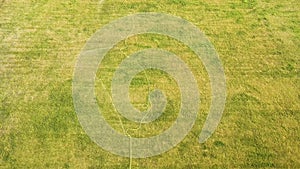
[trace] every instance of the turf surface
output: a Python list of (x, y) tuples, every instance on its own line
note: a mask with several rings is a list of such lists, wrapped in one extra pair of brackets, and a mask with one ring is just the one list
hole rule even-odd
[[(70, 0), (66, 1), (50, 0), (2, 0), (0, 4), (0, 168), (177, 168), (300, 168), (300, 133), (299, 129), (300, 113), (300, 81), (299, 77), (300, 49), (300, 4), (297, 0), (265, 1), (248, 0), (236, 1), (163, 0), (159, 1), (149, 0), (106, 0), (102, 3), (96, 0)], [(130, 135), (136, 137), (146, 137), (155, 135), (168, 128), (175, 119), (179, 108), (179, 92), (174, 80), (164, 73), (156, 70), (149, 70), (142, 72), (132, 81), (130, 91), (132, 104), (141, 110), (146, 110), (149, 106), (147, 99), (148, 90), (160, 88), (168, 93), (168, 103), (166, 111), (162, 117), (153, 123), (140, 126), (121, 117), (122, 127), (118, 114), (113, 109), (110, 98), (110, 82), (116, 66), (127, 56), (136, 51), (152, 47), (165, 49), (174, 52), (189, 65), (198, 82), (201, 96), (201, 103), (197, 121), (189, 135), (173, 149), (161, 155), (144, 159), (129, 159), (114, 155), (98, 147), (85, 133), (79, 123), (72, 103), (72, 82), (73, 72), (77, 57), (87, 40), (100, 28), (111, 21), (138, 12), (161, 12), (181, 17), (191, 22), (204, 32), (215, 47), (223, 63), (227, 81), (227, 100), (223, 117), (216, 131), (208, 141), (203, 144), (198, 144), (198, 136), (207, 115), (211, 97), (208, 76), (201, 62), (186, 46), (175, 40), (165, 36), (148, 34), (131, 37), (119, 43), (105, 58), (99, 67), (96, 82), (97, 100), (106, 118), (115, 129), (121, 132), (124, 127)]]

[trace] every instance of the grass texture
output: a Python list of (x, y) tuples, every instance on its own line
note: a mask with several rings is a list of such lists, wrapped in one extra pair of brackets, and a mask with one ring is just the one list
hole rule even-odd
[[(106, 0), (102, 3), (96, 0), (2, 0), (0, 4), (0, 168), (131, 168), (272, 168), (300, 168), (300, 103), (300, 81), (299, 76), (300, 64), (300, 3), (296, 0), (263, 1), (251, 0), (232, 0), (228, 1), (210, 0)], [(165, 73), (157, 70), (146, 70), (137, 75), (131, 83), (130, 96), (133, 105), (141, 110), (146, 110), (149, 106), (147, 99), (149, 91), (156, 88), (162, 89), (168, 95), (168, 104), (163, 116), (153, 123), (139, 125), (119, 116), (113, 108), (110, 92), (110, 82), (118, 64), (127, 56), (136, 51), (149, 48), (161, 48), (173, 52), (182, 58), (192, 71), (198, 83), (201, 97), (201, 108), (196, 122), (192, 130), (182, 142), (164, 154), (149, 158), (132, 160), (114, 155), (97, 146), (84, 132), (77, 118), (72, 101), (72, 79), (77, 57), (88, 39), (101, 27), (118, 18), (139, 12), (160, 12), (182, 17), (197, 26), (209, 39), (215, 47), (223, 63), (227, 82), (227, 96), (226, 107), (221, 121), (215, 133), (203, 145), (197, 142), (210, 105), (211, 93), (208, 75), (202, 63), (188, 47), (173, 39), (162, 35), (147, 34), (130, 37), (116, 45), (105, 57), (98, 70), (95, 84), (98, 103), (108, 122), (121, 133), (124, 127), (132, 137), (147, 137), (156, 135), (170, 127), (180, 107), (180, 92), (174, 80)], [(119, 125), (121, 119), (123, 126)]]

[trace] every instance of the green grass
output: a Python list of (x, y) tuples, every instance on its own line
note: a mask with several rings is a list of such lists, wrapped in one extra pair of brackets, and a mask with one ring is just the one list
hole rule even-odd
[[(113, 109), (110, 98), (110, 81), (117, 65), (127, 56), (136, 51), (152, 47), (165, 49), (174, 52), (188, 64), (197, 80), (200, 89), (201, 103), (198, 118), (192, 130), (182, 142), (166, 153), (150, 158), (132, 160), (132, 168), (300, 168), (299, 128), (300, 114), (300, 81), (299, 77), (300, 49), (300, 4), (296, 1), (265, 1), (248, 0), (234, 1), (164, 0), (160, 1), (126, 0), (108, 0), (101, 4), (96, 0), (91, 1), (75, 0), (64, 1), (52, 0), (10, 0), (0, 1), (0, 168), (129, 168), (130, 160), (110, 153), (97, 146), (85, 133), (79, 123), (72, 103), (72, 82), (73, 72), (77, 57), (87, 40), (104, 25), (118, 18), (139, 12), (161, 12), (179, 16), (191, 22), (204, 32), (216, 48), (224, 66), (227, 82), (227, 97), (226, 106), (222, 120), (214, 134), (203, 144), (198, 144), (198, 137), (207, 114), (211, 99), (208, 76), (201, 62), (186, 46), (175, 40), (164, 36), (148, 34), (131, 37), (119, 43), (104, 59), (97, 72), (96, 87), (98, 103), (106, 118), (115, 129), (123, 133), (118, 114)], [(124, 126), (133, 137), (145, 137), (157, 134), (169, 127), (175, 119), (179, 108), (180, 98), (179, 91), (174, 80), (165, 73), (155, 70), (148, 70), (141, 73), (132, 81), (130, 91), (132, 104), (143, 111), (149, 107), (147, 96), (149, 89), (160, 88), (167, 93), (168, 101), (166, 112), (156, 122), (139, 126), (121, 117)]]

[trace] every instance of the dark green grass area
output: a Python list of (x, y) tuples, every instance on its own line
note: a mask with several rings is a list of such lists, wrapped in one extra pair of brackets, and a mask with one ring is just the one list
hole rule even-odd
[[(96, 0), (70, 0), (66, 1), (48, 0), (5, 0), (0, 2), (0, 168), (163, 168), (300, 168), (300, 126), (300, 80), (299, 75), (300, 65), (300, 3), (295, 0), (272, 1), (240, 0), (234, 1), (164, 0), (160, 1), (128, 0), (106, 0), (101, 4)], [(161, 48), (175, 53), (189, 66), (197, 81), (201, 97), (201, 102), (197, 120), (192, 130), (180, 144), (163, 154), (145, 159), (132, 159), (116, 156), (97, 146), (82, 129), (73, 106), (72, 95), (72, 79), (77, 57), (87, 41), (96, 31), (112, 20), (139, 12), (160, 12), (182, 17), (195, 25), (204, 32), (217, 50), (224, 67), (227, 83), (227, 94), (226, 107), (221, 121), (215, 133), (203, 144), (198, 144), (198, 138), (207, 115), (210, 104), (211, 94), (209, 79), (204, 67), (195, 54), (186, 45), (166, 36), (149, 34), (130, 37), (116, 45), (107, 55), (99, 67), (95, 84), (98, 103), (108, 122), (122, 134), (124, 127), (132, 137), (146, 137), (158, 134), (168, 128), (176, 118), (180, 104), (180, 92), (174, 80), (165, 73), (155, 70), (146, 70), (137, 75), (130, 84), (130, 96), (132, 104), (140, 110), (149, 109), (148, 94), (151, 89), (160, 88), (168, 95), (167, 108), (163, 115), (153, 123), (144, 125), (136, 124), (118, 115), (112, 105), (110, 92), (112, 76), (118, 65), (127, 56), (139, 50), (150, 48)]]

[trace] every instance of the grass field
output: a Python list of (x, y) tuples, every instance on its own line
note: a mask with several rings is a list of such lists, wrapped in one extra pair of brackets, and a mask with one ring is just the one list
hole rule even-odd
[[(251, 0), (238, 0), (234, 1), (208, 0), (106, 0), (102, 3), (97, 0), (69, 0), (65, 1), (51, 0), (1, 0), (0, 5), (0, 168), (145, 168), (296, 168), (300, 168), (300, 71), (300, 2), (296, 0), (263, 1)], [(224, 67), (227, 83), (227, 94), (226, 107), (221, 121), (215, 133), (204, 144), (199, 144), (198, 138), (207, 115), (210, 104), (211, 92), (208, 76), (202, 63), (187, 46), (171, 38), (161, 35), (147, 34), (130, 37), (116, 45), (105, 57), (99, 68), (95, 85), (99, 106), (108, 122), (121, 133), (124, 127), (132, 137), (147, 137), (155, 135), (167, 129), (175, 119), (180, 106), (180, 93), (175, 81), (163, 72), (155, 70), (147, 70), (137, 75), (131, 83), (130, 91), (132, 104), (141, 110), (148, 109), (147, 96), (150, 89), (159, 88), (167, 93), (168, 101), (166, 112), (156, 122), (141, 125), (131, 122), (115, 113), (111, 100), (110, 89), (112, 76), (117, 66), (125, 57), (138, 50), (150, 48), (161, 48), (173, 52), (182, 58), (191, 69), (198, 83), (201, 97), (201, 108), (196, 122), (192, 130), (183, 141), (174, 148), (163, 154), (146, 159), (130, 159), (117, 156), (98, 147), (83, 130), (78, 120), (72, 101), (72, 84), (73, 72), (77, 58), (88, 39), (101, 27), (118, 18), (138, 12), (160, 12), (182, 17), (195, 25), (204, 32), (217, 50)], [(119, 117), (123, 123), (121, 127)]]

